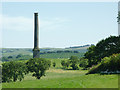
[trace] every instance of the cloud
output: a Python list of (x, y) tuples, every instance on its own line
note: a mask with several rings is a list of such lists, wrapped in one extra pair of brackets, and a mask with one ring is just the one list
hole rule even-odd
[(45, 30), (49, 31), (53, 30), (51, 31), (56, 30), (57, 30), (61, 28), (64, 28), (62, 27), (66, 25), (63, 25), (68, 22), (69, 22), (69, 20), (64, 18), (59, 18), (61, 17), (57, 18), (59, 17), (55, 18), (53, 18), (41, 21), (40, 26), (41, 24), (41, 28), (43, 31), (47, 31)]
[(3, 16), (5, 15), (2, 16), (3, 26), (4, 31), (5, 30), (9, 30), (22, 31), (29, 31), (33, 29), (33, 20), (31, 18), (21, 17), (22, 16), (15, 17)]
[[(34, 24), (33, 26), (34, 23), (33, 18), (29, 18), (20, 16), (16, 17), (12, 17), (4, 15), (2, 17), (3, 30), (8, 30), (23, 31), (32, 31), (33, 29)], [(43, 20), (44, 19), (40, 20), (39, 18), (39, 23), (40, 29), (45, 31), (48, 30), (58, 30), (59, 27), (63, 26), (65, 22), (68, 22), (68, 20), (64, 18), (60, 18), (56, 17), (58, 18), (47, 18)]]

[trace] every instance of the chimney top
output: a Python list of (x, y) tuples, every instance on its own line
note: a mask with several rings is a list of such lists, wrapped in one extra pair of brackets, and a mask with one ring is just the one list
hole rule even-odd
[(35, 12), (37, 13), (33, 13), (36, 15), (38, 15), (38, 12)]

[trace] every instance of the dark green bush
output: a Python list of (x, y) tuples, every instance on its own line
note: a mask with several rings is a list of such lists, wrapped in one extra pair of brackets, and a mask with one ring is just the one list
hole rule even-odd
[(98, 63), (100, 64), (94, 66), (89, 70), (87, 74), (100, 73), (120, 73), (120, 54), (113, 54), (112, 56), (103, 58), (101, 62), (102, 63)]

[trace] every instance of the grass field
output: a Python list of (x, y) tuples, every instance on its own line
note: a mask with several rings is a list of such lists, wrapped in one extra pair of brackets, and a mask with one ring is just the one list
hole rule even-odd
[(46, 72), (46, 76), (41, 78), (40, 80), (35, 79), (37, 78), (32, 77), (32, 75), (30, 72), (29, 74), (25, 76), (24, 80), (20, 82), (21, 81), (6, 83), (2, 83), (2, 87), (5, 88), (117, 88), (118, 86), (118, 75), (104, 75), (94, 74), (86, 75), (84, 74), (88, 71), (86, 70), (66, 70), (60, 69), (61, 67), (60, 63), (61, 59), (51, 59), (52, 62), (55, 61), (57, 65), (56, 65), (55, 69), (54, 67), (52, 67), (48, 70)]
[(43, 77), (39, 80), (37, 80), (29, 74), (26, 76), (25, 76), (24, 80), (20, 82), (20, 81), (8, 83), (3, 83), (2, 86), (4, 88), (117, 88), (118, 86), (118, 76), (116, 75), (100, 75), (96, 74), (92, 75), (85, 75), (85, 72), (87, 71), (75, 70), (77, 71), (69, 70), (53, 69), (49, 69), (51, 70), (48, 70), (45, 77)]

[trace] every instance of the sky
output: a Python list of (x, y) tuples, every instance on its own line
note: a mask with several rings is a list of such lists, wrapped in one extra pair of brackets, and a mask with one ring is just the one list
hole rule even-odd
[(34, 31), (34, 13), (38, 11), (39, 25), (39, 47), (42, 48), (50, 47), (53, 48), (62, 48), (74, 46), (79, 46), (89, 44), (95, 44), (99, 41), (111, 35), (113, 35), (117, 36), (118, 34), (117, 14), (118, 12), (118, 3), (116, 2), (3, 2), (2, 5), (2, 16), (3, 27), (2, 28), (2, 47), (5, 48), (33, 48), (34, 38), (33, 39)]

